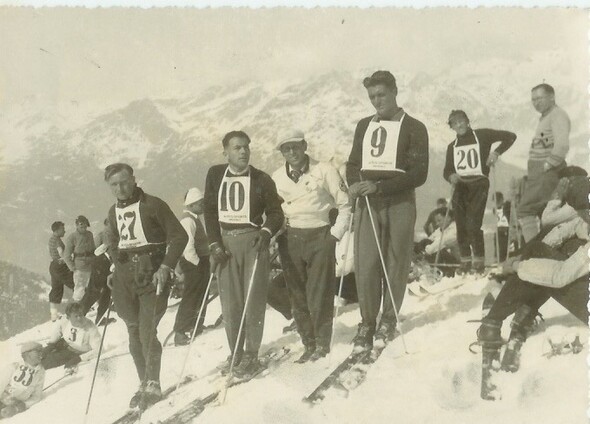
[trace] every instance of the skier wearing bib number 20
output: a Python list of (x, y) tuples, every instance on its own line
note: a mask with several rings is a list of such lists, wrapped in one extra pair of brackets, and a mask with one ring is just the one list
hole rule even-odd
[(188, 237), (184, 229), (169, 207), (163, 200), (147, 194), (136, 185), (132, 167), (124, 163), (115, 163), (106, 167), (104, 177), (117, 201), (110, 209), (108, 215), (110, 228), (109, 235), (113, 237), (109, 242), (115, 267), (113, 278), (112, 298), (118, 315), (126, 322), (129, 338), (129, 347), (140, 381), (140, 387), (130, 401), (130, 408), (138, 407), (144, 408), (160, 400), (162, 395), (159, 382), (162, 348), (157, 336), (157, 326), (166, 310), (170, 277), (188, 241)]
[[(258, 353), (262, 340), (270, 267), (268, 246), (271, 238), (282, 226), (284, 218), (275, 184), (269, 175), (249, 165), (250, 151), (250, 137), (242, 131), (231, 131), (222, 139), (223, 153), (229, 163), (212, 166), (209, 170), (206, 178), (204, 214), (206, 230), (210, 245), (211, 270), (216, 270), (217, 265), (219, 291), (226, 333), (231, 353), (235, 357), (233, 373), (237, 378), (247, 378), (259, 371), (261, 366)], [(238, 336), (242, 315), (246, 308), (246, 313), (240, 340)], [(231, 363), (231, 355), (223, 371), (229, 370)], [(248, 291), (250, 295), (246, 306)]]
[[(488, 129), (481, 129), (473, 130), (470, 126), (469, 118), (463, 110), (453, 110), (449, 115), (448, 124), (457, 135), (456, 139), (447, 148), (443, 177), (453, 185), (452, 209), (454, 210), (461, 261), (459, 272), (464, 274), (472, 270), (478, 273), (483, 273), (485, 254), (483, 232), (481, 228), (487, 200), (490, 183), (488, 178), (490, 167), (494, 165), (501, 154), (510, 148), (516, 139), (516, 134), (507, 131)], [(502, 142), (495, 150), (491, 152), (491, 145), (496, 142)]]
[[(408, 115), (397, 103), (397, 87), (395, 77), (388, 71), (377, 71), (362, 82), (377, 113), (358, 121), (346, 170), (350, 198), (354, 199), (360, 197), (355, 214), (354, 251), (363, 253), (355, 255), (355, 269), (358, 295), (362, 321), (353, 342), (356, 349), (367, 349), (373, 345), (373, 338), (384, 341), (394, 338), (397, 321), (397, 315), (402, 303), (410, 270), (416, 213), (415, 189), (425, 183), (428, 172), (428, 133), (423, 123)], [(376, 322), (383, 296), (383, 313), (376, 333)], [(395, 309), (392, 301), (392, 296), (395, 300)], [(383, 255), (383, 264), (379, 248)], [(383, 274), (385, 268), (387, 275)]]

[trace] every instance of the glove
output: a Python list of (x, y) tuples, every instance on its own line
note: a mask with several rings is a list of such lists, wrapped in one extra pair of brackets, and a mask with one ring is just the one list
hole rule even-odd
[(81, 358), (79, 356), (75, 356), (70, 359), (64, 364), (64, 368), (73, 368), (81, 362)]
[(454, 173), (449, 176), (449, 180), (452, 185), (456, 185), (458, 182), (462, 181), (461, 177), (458, 174)]
[(11, 417), (16, 414), (22, 412), (26, 410), (26, 406), (25, 403), (17, 399), (14, 403), (5, 407), (0, 410), (0, 414), (3, 418), (7, 418)]
[(499, 154), (496, 152), (494, 151), (490, 152), (490, 153), (486, 162), (487, 166), (490, 166), (488, 167), (494, 166), (497, 161), (499, 157)]
[(152, 279), (152, 283), (156, 288), (156, 293), (159, 294), (162, 292), (166, 284), (171, 278), (171, 273), (173, 273), (172, 269), (166, 265), (161, 264), (157, 271), (153, 275)]
[(268, 249), (270, 244), (271, 234), (267, 231), (263, 229), (261, 229), (255, 237), (253, 241), (252, 242), (252, 246), (257, 252), (261, 252)]
[(230, 256), (230, 252), (226, 250), (219, 242), (213, 242), (210, 247), (210, 258), (212, 260), (210, 265), (211, 269), (215, 269), (217, 264), (221, 266), (226, 263)]

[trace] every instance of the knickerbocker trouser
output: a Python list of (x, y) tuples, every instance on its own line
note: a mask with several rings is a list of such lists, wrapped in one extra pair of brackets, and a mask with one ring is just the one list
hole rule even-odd
[(474, 257), (482, 258), (485, 257), (484, 241), (482, 227), (483, 218), (487, 201), (489, 186), (489, 181), (486, 177), (479, 180), (467, 183), (458, 183), (455, 188), (452, 200), (452, 207), (454, 212), (457, 231), (457, 237), (460, 253), (462, 258), (470, 258), (472, 254), (472, 248)]

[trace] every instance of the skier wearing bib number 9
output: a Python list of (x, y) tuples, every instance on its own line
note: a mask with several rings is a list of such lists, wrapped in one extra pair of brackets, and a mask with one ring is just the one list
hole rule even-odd
[[(349, 186), (349, 196), (353, 199), (359, 198), (354, 220), (354, 251), (363, 253), (355, 256), (355, 274), (362, 321), (353, 342), (356, 350), (370, 348), (373, 344), (373, 338), (384, 341), (393, 339), (397, 322), (397, 312), (401, 306), (409, 276), (416, 216), (415, 189), (425, 183), (428, 172), (428, 133), (424, 124), (406, 113), (397, 103), (396, 97), (398, 92), (395, 77), (388, 71), (378, 71), (363, 80), (363, 84), (376, 113), (359, 121), (355, 131), (352, 148), (347, 165), (346, 175)], [(383, 311), (378, 330), (374, 332), (383, 295)], [(395, 308), (392, 302), (392, 296), (395, 300)], [(383, 269), (388, 273), (385, 277)]]
[[(490, 183), (488, 178), (490, 167), (494, 166), (500, 155), (510, 148), (517, 137), (513, 132), (489, 129), (482, 129), (472, 130), (469, 119), (465, 112), (461, 110), (453, 110), (449, 115), (448, 124), (457, 135), (454, 141), (450, 143), (447, 149), (445, 166), (443, 175), (453, 186), (452, 209), (454, 210), (461, 261), (458, 273), (465, 274), (471, 271), (478, 273), (484, 273), (484, 262), (485, 254), (483, 232), (481, 228), (487, 200)], [(495, 150), (491, 152), (491, 145), (496, 142), (502, 142)]]
[[(269, 175), (249, 165), (250, 153), (250, 137), (242, 131), (231, 131), (222, 140), (223, 154), (229, 163), (211, 166), (206, 177), (204, 214), (206, 230), (210, 245), (211, 269), (217, 271), (220, 297), (227, 339), (232, 354), (222, 372), (230, 370), (233, 355), (236, 367), (232, 370), (235, 377), (247, 379), (261, 370), (258, 353), (262, 340), (270, 267), (268, 246), (271, 238), (282, 226), (284, 217), (281, 207), (282, 200), (278, 196), (275, 184)], [(241, 319), (245, 312), (245, 316), (241, 336), (238, 342)]]
[(109, 250), (115, 266), (113, 277), (112, 297), (117, 313), (125, 322), (129, 336), (129, 347), (140, 381), (140, 387), (130, 401), (130, 408), (139, 407), (143, 409), (161, 399), (160, 374), (162, 348), (157, 336), (157, 325), (166, 311), (171, 275), (188, 241), (188, 237), (184, 229), (169, 207), (163, 200), (147, 194), (136, 185), (132, 167), (124, 163), (115, 163), (106, 167), (104, 177), (117, 201), (110, 209), (108, 215), (110, 230)]

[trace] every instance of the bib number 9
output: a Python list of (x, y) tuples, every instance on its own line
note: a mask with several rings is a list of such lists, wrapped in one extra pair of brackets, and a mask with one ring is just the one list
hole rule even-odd
[(380, 157), (384, 152), (387, 135), (387, 131), (382, 126), (373, 132), (371, 139), (371, 147), (372, 145), (371, 154), (374, 157)]

